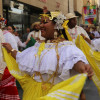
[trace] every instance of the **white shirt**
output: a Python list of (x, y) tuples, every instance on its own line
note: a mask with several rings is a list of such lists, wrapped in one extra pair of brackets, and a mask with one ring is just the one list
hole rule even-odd
[(6, 30), (4, 31), (3, 32), (5, 39), (6, 43), (9, 43), (12, 47), (14, 49), (18, 50), (18, 48), (16, 40), (13, 34), (12, 34)]
[(3, 74), (6, 66), (6, 62), (5, 64), (2, 51), (2, 47), (1, 43), (4, 43), (5, 42), (3, 34), (1, 29), (0, 28), (0, 73)]
[(31, 39), (30, 38), (32, 34), (34, 39), (39, 38), (41, 40), (45, 40), (45, 38), (41, 36), (41, 31), (39, 30), (38, 32), (34, 31), (30, 32), (27, 39)]
[(88, 38), (89, 38), (89, 37), (85, 30), (81, 27), (76, 25), (75, 27), (71, 29), (69, 27), (68, 31), (72, 38), (74, 43), (75, 43), (75, 41), (78, 35), (82, 33), (83, 34)]
[[(44, 80), (46, 81), (49, 77), (50, 74), (54, 74), (52, 73), (56, 70), (57, 64), (57, 57), (55, 49), (55, 43), (47, 43), (45, 44), (45, 48), (41, 53), (40, 58), (37, 54), (40, 46), (40, 43), (36, 43), (35, 45), (27, 49), (22, 52), (17, 52), (16, 59), (17, 64), (18, 62), (19, 68), (20, 70), (25, 72), (27, 73), (31, 76), (36, 72), (40, 72), (42, 75)], [(82, 61), (87, 64), (88, 64), (88, 61), (87, 61), (85, 56), (82, 51), (75, 46), (72, 42), (68, 41), (62, 41), (64, 42), (60, 42), (58, 45), (59, 59), (60, 57), (58, 64), (59, 62), (59, 68), (57, 77), (55, 77), (55, 81), (54, 84), (56, 84), (71, 77), (71, 75), (70, 70), (73, 69), (74, 63), (75, 65), (78, 61)], [(40, 76), (34, 76), (34, 78), (37, 82), (41, 82), (41, 80)]]

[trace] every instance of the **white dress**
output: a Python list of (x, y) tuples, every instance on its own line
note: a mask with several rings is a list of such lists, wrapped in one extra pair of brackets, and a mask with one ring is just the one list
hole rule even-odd
[[(42, 75), (44, 80), (46, 81), (49, 77), (49, 75), (53, 73), (54, 72), (55, 72), (57, 64), (57, 58), (55, 48), (55, 43), (47, 43), (45, 44), (45, 48), (42, 52), (40, 58), (39, 57), (37, 54), (40, 44), (41, 43), (36, 43), (35, 46), (29, 48), (20, 53), (19, 51), (16, 56), (16, 60), (19, 66), (19, 68), (20, 70), (25, 72), (29, 74), (31, 76), (36, 72), (40, 72)], [(56, 84), (71, 77), (71, 69), (73, 69), (74, 64), (75, 64), (79, 61), (83, 61), (84, 63), (88, 64), (88, 61), (87, 61), (85, 56), (82, 51), (75, 46), (72, 42), (67, 41), (63, 41), (58, 44), (58, 50), (60, 59), (59, 60), (59, 66), (58, 75), (56, 76), (54, 84)], [(41, 82), (40, 76), (35, 76), (34, 78), (37, 82)]]
[(14, 36), (15, 35), (13, 35), (9, 32), (5, 30), (3, 32), (5, 39), (6, 43), (9, 43), (12, 47), (14, 49), (18, 50), (18, 48), (16, 40)]
[(1, 29), (0, 28), (0, 73), (3, 74), (6, 66), (6, 62), (5, 64), (2, 51), (2, 47), (1, 43), (4, 43), (5, 42), (3, 34)]

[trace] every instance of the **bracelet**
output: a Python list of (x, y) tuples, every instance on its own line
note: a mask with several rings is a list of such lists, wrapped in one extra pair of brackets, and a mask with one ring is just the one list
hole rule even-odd
[(18, 51), (16, 49), (12, 49), (11, 52), (16, 51)]

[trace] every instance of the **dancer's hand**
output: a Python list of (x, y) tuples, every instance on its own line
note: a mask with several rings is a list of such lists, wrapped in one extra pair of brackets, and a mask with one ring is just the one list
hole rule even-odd
[(84, 38), (86, 38), (84, 34), (81, 33), (81, 36)]
[(86, 64), (81, 61), (77, 62), (74, 66), (74, 68), (77, 72), (82, 73), (87, 73), (90, 80), (91, 80), (93, 75), (93, 71), (90, 65), (88, 64)]
[(10, 53), (12, 49), (13, 49), (9, 43), (2, 43), (3, 47), (5, 47), (8, 53)]

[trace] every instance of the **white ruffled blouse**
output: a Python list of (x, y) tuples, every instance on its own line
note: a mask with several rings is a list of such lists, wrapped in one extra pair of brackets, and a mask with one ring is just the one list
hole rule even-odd
[(5, 42), (2, 30), (0, 29), (0, 73), (3, 74), (6, 66), (6, 62), (5, 64), (2, 51), (2, 47), (1, 43), (4, 43)]
[[(35, 72), (39, 72), (41, 73), (44, 80), (47, 80), (50, 74), (54, 74), (52, 73), (56, 70), (57, 62), (57, 58), (56, 54), (55, 47), (54, 43), (46, 43), (45, 48), (42, 52), (40, 58), (39, 58), (37, 54), (40, 44), (41, 43), (36, 43), (35, 46), (33, 46), (27, 49), (22, 52), (18, 52), (16, 56), (16, 60), (19, 66), (20, 70), (25, 72), (29, 74), (31, 77)], [(78, 61), (82, 61), (87, 64), (88, 64), (88, 61), (87, 61), (85, 56), (82, 51), (75, 46), (72, 42), (67, 41), (63, 41), (58, 44), (59, 59), (59, 66), (58, 75), (55, 79), (55, 83), (53, 84), (55, 84), (62, 81), (63, 80), (64, 80), (68, 79), (71, 75), (71, 69), (73, 69), (74, 63), (75, 65)], [(34, 79), (39, 82), (41, 82), (40, 76), (35, 76)]]

